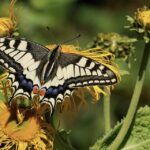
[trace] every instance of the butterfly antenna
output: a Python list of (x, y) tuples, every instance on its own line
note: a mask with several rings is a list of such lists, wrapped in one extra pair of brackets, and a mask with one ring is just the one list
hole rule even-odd
[(67, 40), (61, 43), (61, 45), (64, 44), (68, 43), (74, 40), (79, 38), (81, 35), (79, 33), (77, 36), (72, 38), (72, 39)]
[(48, 35), (50, 38), (52, 42), (51, 44), (58, 43), (60, 42), (55, 38), (57, 37), (56, 33), (55, 33), (53, 28), (47, 25), (46, 27), (45, 25), (45, 30), (48, 31)]

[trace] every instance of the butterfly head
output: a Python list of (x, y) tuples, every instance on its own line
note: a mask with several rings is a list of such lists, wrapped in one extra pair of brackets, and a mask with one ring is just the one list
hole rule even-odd
[(50, 51), (47, 58), (49, 59), (47, 60), (54, 59), (57, 57), (58, 57), (59, 53), (60, 55), (61, 49), (61, 45), (57, 45), (55, 48)]

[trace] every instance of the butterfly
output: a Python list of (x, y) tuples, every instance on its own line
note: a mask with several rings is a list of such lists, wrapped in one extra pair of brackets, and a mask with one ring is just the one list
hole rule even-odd
[(13, 90), (13, 93), (11, 100), (19, 96), (24, 96), (31, 100), (34, 95), (39, 95), (41, 104), (45, 103), (50, 105), (51, 114), (55, 108), (56, 104), (63, 101), (66, 96), (71, 96), (71, 95), (75, 88), (88, 86), (99, 85), (112, 85), (117, 82), (117, 78), (115, 73), (111, 69), (104, 65), (92, 59), (78, 54), (70, 53), (65, 53), (61, 51), (61, 45), (57, 45), (54, 49), (50, 50), (43, 46), (34, 42), (28, 41), (24, 39), (8, 38), (0, 38), (0, 64), (9, 71), (8, 79), (12, 82), (11, 86)]

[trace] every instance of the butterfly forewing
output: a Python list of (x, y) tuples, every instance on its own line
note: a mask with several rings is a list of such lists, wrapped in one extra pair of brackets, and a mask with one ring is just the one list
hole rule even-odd
[(117, 82), (117, 76), (113, 73), (114, 72), (104, 65), (97, 62), (89, 58), (81, 56), (82, 55), (63, 53), (61, 53), (59, 58), (57, 62), (59, 64), (57, 68), (54, 68), (57, 70), (55, 76), (47, 83), (45, 84), (48, 84), (52, 86), (56, 86), (63, 85), (67, 86), (71, 88), (87, 86), (94, 85), (111, 85)]
[(27, 78), (28, 78), (34, 81), (36, 78), (36, 70), (38, 67), (43, 57), (49, 52), (48, 49), (35, 43), (21, 39), (5, 38), (0, 38), (0, 61), (5, 68), (14, 73), (16, 72), (20, 72), (27, 76)]
[[(48, 49), (35, 43), (22, 39), (4, 38), (0, 38), (0, 61), (2, 66), (9, 70), (9, 77), (7, 77), (11, 80), (12, 84), (12, 88), (14, 89), (14, 93), (13, 96), (22, 94), (27, 95), (28, 98), (31, 98), (31, 94), (32, 90), (31, 86), (35, 84), (36, 84), (40, 85), (40, 81), (36, 72), (36, 70), (38, 67), (42, 59), (49, 51)], [(26, 83), (27, 86), (23, 85)], [(24, 76), (22, 79), (21, 76)]]

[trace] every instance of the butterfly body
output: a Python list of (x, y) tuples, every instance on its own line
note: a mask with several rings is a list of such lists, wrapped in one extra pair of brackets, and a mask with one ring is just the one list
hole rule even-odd
[(0, 38), (0, 62), (2, 66), (9, 70), (9, 75), (8, 79), (10, 79), (12, 83), (12, 87), (14, 91), (12, 99), (16, 97), (21, 95), (25, 96), (31, 100), (35, 94), (40, 96), (40, 102), (49, 104), (51, 108), (51, 112), (54, 109), (57, 102), (62, 102), (65, 96), (70, 96), (74, 89), (78, 87), (90, 86), (97, 85), (111, 85), (117, 83), (117, 78), (113, 71), (104, 65), (87, 57), (76, 54), (70, 53), (63, 53), (61, 50), (61, 46), (57, 46), (52, 50), (40, 45), (33, 42), (27, 41), (23, 39), (5, 38)]

